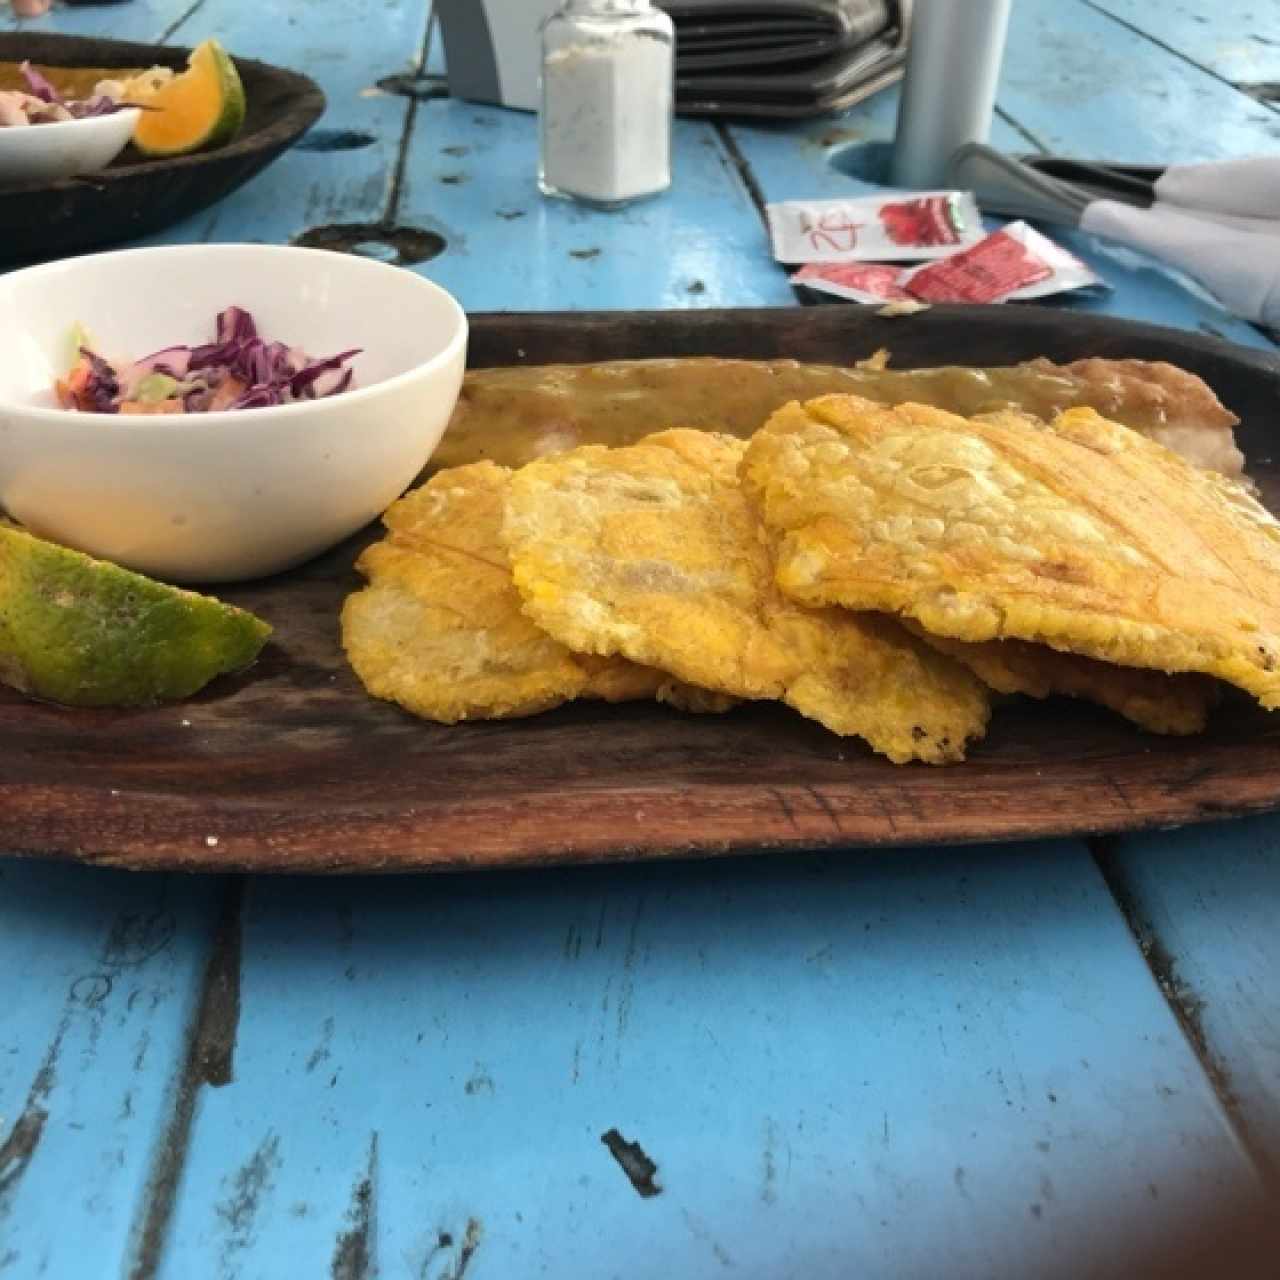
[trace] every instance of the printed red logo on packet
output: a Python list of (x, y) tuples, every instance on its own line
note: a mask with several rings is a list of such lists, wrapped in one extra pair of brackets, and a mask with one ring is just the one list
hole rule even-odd
[(916, 271), (905, 286), (912, 296), (926, 301), (987, 303), (1009, 295), (1022, 288), (1046, 279), (1053, 274), (1051, 267), (1002, 230), (991, 235), (974, 247), (938, 261)]
[(818, 251), (851, 252), (857, 244), (858, 232), (865, 224), (853, 221), (845, 211), (827, 211), (815, 218), (806, 215), (802, 221), (802, 229), (813, 249)]
[(934, 246), (960, 243), (961, 238), (954, 199), (946, 195), (934, 195), (905, 201), (885, 203), (880, 209), (880, 218), (886, 234), (894, 244), (905, 246)]

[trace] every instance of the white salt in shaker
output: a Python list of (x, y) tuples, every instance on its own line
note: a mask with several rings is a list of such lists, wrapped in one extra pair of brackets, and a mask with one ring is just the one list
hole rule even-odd
[(670, 18), (646, 0), (566, 0), (561, 9), (544, 22), (539, 184), (544, 193), (611, 208), (663, 191), (671, 184), (670, 159), (674, 93), (674, 27)]

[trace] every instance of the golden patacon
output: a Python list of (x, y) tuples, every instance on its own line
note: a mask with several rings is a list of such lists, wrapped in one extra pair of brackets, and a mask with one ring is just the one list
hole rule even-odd
[(691, 710), (726, 710), (728, 700), (681, 688), (666, 674), (617, 658), (604, 659), (576, 654), (536, 626), (523, 612), (499, 533), (511, 473), (489, 462), (444, 471), (393, 505), (383, 516), (388, 535), (364, 551), (356, 565), (370, 585), (346, 599), (342, 614), (342, 639), (350, 662), (368, 691), (420, 716), (443, 723), (528, 716), (580, 697), (613, 702), (657, 697)]
[(1163, 672), (1120, 666), (1020, 640), (1005, 639), (973, 643), (933, 635), (908, 619), (903, 624), (935, 648), (961, 662), (996, 693), (1044, 699), (1053, 696), (1073, 697), (1106, 707), (1153, 733), (1185, 735), (1202, 732), (1217, 701), (1220, 687), (1212, 678), (1194, 674), (1169, 675)]
[(889, 620), (859, 618), (840, 610), (799, 608), (776, 592), (768, 546), (736, 479), (745, 444), (725, 434), (673, 429), (626, 448), (585, 447), (525, 466), (511, 478), (502, 533), (527, 617), (571, 650), (605, 657), (618, 655), (665, 671), (690, 684), (740, 698), (782, 700), (841, 735), (857, 735), (893, 760), (942, 762), (962, 759), (966, 742), (983, 734), (989, 713), (987, 690), (961, 665), (935, 652)]
[(217, 41), (209, 38), (192, 51), (186, 71), (165, 80), (148, 73), (124, 84), (124, 100), (144, 107), (134, 131), (133, 145), (145, 155), (159, 157), (183, 155), (226, 144), (239, 133), (246, 115), (246, 98), (236, 64)]
[(0, 520), (0, 681), (34, 697), (73, 706), (133, 708), (188, 697), (219, 675), (243, 669), (254, 661), (271, 633), (271, 627), (248, 612), (195, 593), (169, 586), (38, 538)]
[(1191, 465), (1174, 452), (1086, 408), (1072, 409), (1047, 422), (1009, 413), (967, 418), (913, 403), (889, 409), (856, 397), (832, 396), (780, 409), (750, 444), (742, 476), (776, 542), (777, 582), (790, 597), (803, 603), (902, 614), (935, 635), (963, 641), (1022, 640), (1114, 664), (1165, 672), (1198, 672), (1236, 684), (1271, 709), (1280, 705), (1280, 524), (1235, 481)]

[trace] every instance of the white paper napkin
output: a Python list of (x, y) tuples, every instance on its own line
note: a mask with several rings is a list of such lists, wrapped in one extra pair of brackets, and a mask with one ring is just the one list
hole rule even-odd
[(1156, 185), (1157, 202), (1147, 210), (1110, 200), (1095, 201), (1086, 207), (1080, 221), (1082, 230), (1107, 237), (1147, 253), (1179, 269), (1209, 290), (1226, 308), (1245, 319), (1272, 327), (1280, 327), (1280, 156), (1169, 168)]
[(1260, 155), (1226, 161), (1168, 167), (1155, 184), (1156, 201), (1189, 210), (1196, 210), (1272, 220), (1280, 219), (1280, 155)]

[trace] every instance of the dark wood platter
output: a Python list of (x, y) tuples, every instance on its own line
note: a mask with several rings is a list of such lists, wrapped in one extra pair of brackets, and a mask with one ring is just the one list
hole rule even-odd
[[(289, 147), (321, 116), (326, 102), (320, 88), (306, 76), (252, 60), (235, 57), (246, 95), (246, 120), (239, 135), (225, 146), (194, 155), (151, 161), (128, 148), (113, 164), (98, 173), (56, 182), (0, 186), (0, 262), (6, 265), (81, 252), (149, 234), (206, 208), (248, 181)], [(190, 49), (110, 40), (20, 32), (0, 34), (0, 62), (30, 61), (54, 67), (137, 68), (164, 65), (179, 70), (185, 66)]]
[[(372, 529), (297, 572), (220, 593), (274, 622), (277, 635), (255, 669), (182, 705), (130, 713), (73, 711), (33, 703), (0, 688), (0, 851), (146, 868), (354, 871), (486, 867), (805, 848), (1001, 840), (1153, 828), (1280, 808), (1280, 720), (1230, 697), (1204, 736), (1178, 739), (1146, 735), (1103, 711), (1073, 702), (1019, 702), (997, 709), (989, 735), (959, 767), (892, 766), (855, 741), (841, 740), (780, 707), (756, 704), (722, 717), (681, 716), (654, 704), (611, 708), (582, 704), (523, 721), (443, 727), (420, 722), (364, 695), (339, 650), (337, 619), (342, 598), (359, 583), (351, 564)], [(1166, 359), (1202, 375), (1243, 420), (1237, 435), (1269, 504), (1280, 502), (1280, 475), (1271, 463), (1271, 430), (1280, 396), (1280, 358), (1205, 337), (1084, 314), (1022, 308), (940, 308), (893, 320), (856, 307), (730, 311), (473, 316), (472, 365), (707, 353), (848, 363), (886, 345), (900, 368), (944, 363), (1003, 364), (1042, 354), (1061, 361), (1088, 355)]]

